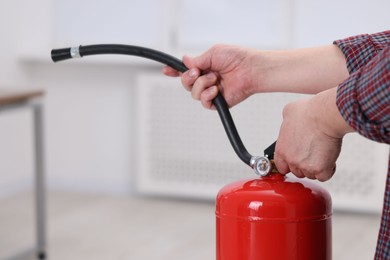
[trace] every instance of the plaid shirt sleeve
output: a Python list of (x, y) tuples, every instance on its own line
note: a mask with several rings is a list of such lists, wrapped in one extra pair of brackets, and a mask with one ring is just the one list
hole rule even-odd
[(340, 112), (349, 125), (362, 135), (372, 140), (390, 144), (390, 44), (390, 31), (387, 32), (369, 36), (365, 35), (348, 38), (344, 41), (335, 41), (336, 45), (340, 47), (346, 58), (348, 68), (351, 74), (347, 80), (340, 84), (338, 88), (337, 103)]
[(367, 34), (355, 36), (340, 40), (334, 42), (341, 50), (344, 54), (346, 58), (347, 64), (347, 68), (351, 74), (365, 65), (383, 49), (390, 44), (390, 30), (387, 31), (381, 32), (374, 34)]
[[(350, 73), (350, 77), (339, 85), (336, 102), (340, 112), (349, 125), (353, 127), (359, 133), (368, 138), (379, 142), (390, 143), (390, 135), (389, 131), (390, 127), (390, 31), (385, 31), (377, 34), (356, 36), (334, 42), (341, 50), (345, 54), (348, 69)], [(375, 260), (381, 260), (390, 259), (390, 155), (389, 160), (387, 179), (382, 215), (375, 256)]]

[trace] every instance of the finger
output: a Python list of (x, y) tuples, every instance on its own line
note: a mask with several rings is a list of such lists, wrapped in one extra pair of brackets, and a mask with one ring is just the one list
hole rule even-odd
[(192, 89), (192, 87), (200, 75), (200, 70), (196, 68), (192, 68), (182, 74), (181, 81), (186, 90), (191, 91)]
[(303, 165), (301, 166), (297, 166), (296, 169), (297, 167), (296, 171), (299, 172), (300, 175), (303, 175), (303, 177), (306, 177), (313, 180), (317, 179), (316, 172), (317, 174), (317, 171), (310, 168), (305, 168), (305, 166)]
[(296, 177), (301, 178), (307, 177), (311, 179), (315, 179), (315, 178), (307, 176), (306, 176), (302, 170), (296, 167), (290, 166), (291, 171)]
[(208, 73), (208, 74), (201, 76), (196, 80), (192, 88), (191, 93), (193, 98), (197, 100), (200, 100), (201, 95), (204, 91), (217, 83), (217, 76), (213, 73)]
[(316, 175), (316, 179), (322, 182), (329, 180), (335, 173), (336, 169), (336, 165), (335, 164), (333, 168), (326, 171), (324, 171)]
[[(283, 142), (282, 142), (280, 138), (279, 138), (278, 138), (275, 149), (274, 158), (275, 165), (278, 170), (278, 172), (282, 174), (286, 174), (290, 172), (291, 171), (287, 162), (284, 158), (286, 158), (285, 157), (282, 152), (280, 152), (282, 148), (280, 148)], [(279, 137), (280, 137), (280, 133), (279, 132)]]
[(201, 95), (200, 99), (203, 106), (204, 107), (208, 109), (213, 109), (213, 107), (214, 107), (212, 102), (215, 97), (217, 96), (218, 92), (218, 87), (214, 85), (208, 88), (201, 93)]
[(187, 55), (184, 55), (182, 61), (183, 59), (183, 63), (188, 67), (186, 68), (191, 68), (195, 67), (201, 70), (201, 71), (205, 71), (210, 70), (212, 64), (211, 59), (212, 55), (212, 51), (209, 50), (199, 56), (195, 57), (191, 57)]
[(180, 76), (181, 73), (178, 71), (168, 66), (164, 66), (162, 70), (162, 71), (165, 75), (173, 77), (177, 77)]
[(188, 68), (192, 68), (195, 67), (194, 60), (196, 58), (191, 57), (187, 55), (184, 55), (182, 59), (183, 64)]
[(274, 157), (274, 161), (277, 169), (278, 169), (278, 172), (282, 174), (286, 174), (290, 172), (290, 169), (288, 164), (284, 159), (283, 161), (282, 157), (275, 153)]

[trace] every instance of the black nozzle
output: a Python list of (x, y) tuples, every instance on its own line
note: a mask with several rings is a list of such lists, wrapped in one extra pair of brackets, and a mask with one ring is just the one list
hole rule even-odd
[(51, 52), (51, 57), (54, 62), (70, 59), (72, 58), (71, 53), (71, 48), (62, 48), (60, 49), (53, 49)]

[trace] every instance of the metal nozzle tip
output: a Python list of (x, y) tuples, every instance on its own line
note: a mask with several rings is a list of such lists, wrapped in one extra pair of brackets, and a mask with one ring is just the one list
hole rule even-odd
[(75, 58), (77, 58), (81, 57), (80, 53), (79, 46), (75, 47), (67, 48), (56, 49), (53, 49), (51, 52), (51, 57), (54, 62)]

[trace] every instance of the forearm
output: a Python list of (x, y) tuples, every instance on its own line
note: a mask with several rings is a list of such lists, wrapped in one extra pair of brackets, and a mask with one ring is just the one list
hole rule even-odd
[[(340, 49), (333, 45), (323, 47), (299, 49), (280, 51), (269, 51), (259, 52), (257, 57), (254, 58), (253, 77), (259, 81), (255, 85), (259, 86), (256, 92), (287, 92), (313, 94), (329, 89), (339, 84), (346, 79), (349, 75), (346, 64), (345, 58)], [(259, 76), (257, 73), (263, 73)]]

